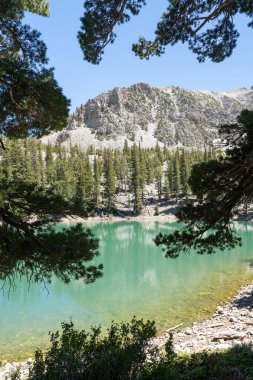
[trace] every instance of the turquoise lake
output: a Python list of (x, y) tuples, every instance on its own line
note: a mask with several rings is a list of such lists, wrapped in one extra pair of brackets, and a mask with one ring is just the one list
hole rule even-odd
[(179, 227), (174, 223), (144, 222), (125, 222), (87, 224), (100, 240), (100, 249), (101, 255), (95, 262), (104, 264), (104, 276), (91, 285), (85, 285), (80, 281), (74, 281), (68, 286), (55, 279), (48, 287), (49, 293), (40, 285), (32, 285), (29, 290), (26, 281), (16, 282), (16, 289), (12, 291), (9, 297), (1, 292), (0, 297), (1, 316), (0, 321), (0, 359), (10, 359), (21, 360), (31, 356), (37, 347), (44, 349), (49, 345), (48, 332), (60, 329), (60, 323), (71, 319), (78, 328), (87, 328), (91, 325), (101, 324), (106, 327), (113, 321), (130, 320), (134, 314), (137, 318), (154, 319), (157, 323), (158, 332), (162, 332), (168, 327), (182, 322), (186, 325), (211, 315), (218, 304), (232, 296), (241, 285), (253, 280), (253, 225), (237, 224), (236, 226), (243, 239), (243, 247), (209, 256), (199, 256), (193, 253), (182, 256), (174, 260), (164, 258), (161, 248), (155, 246), (152, 239), (160, 231), (170, 233)]

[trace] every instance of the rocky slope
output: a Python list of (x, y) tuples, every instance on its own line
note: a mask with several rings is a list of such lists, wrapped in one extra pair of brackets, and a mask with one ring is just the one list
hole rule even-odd
[(220, 93), (205, 91), (194, 91), (173, 87), (156, 88), (140, 83), (127, 88), (115, 88), (98, 96), (77, 108), (71, 118), (69, 128), (61, 132), (43, 138), (44, 143), (49, 141), (53, 144), (57, 141), (65, 145), (77, 144), (85, 148), (92, 144), (99, 147), (123, 148), (126, 138), (130, 146), (134, 141), (144, 147), (149, 147), (165, 143), (171, 147), (181, 146), (193, 148), (200, 148), (214, 140), (217, 136), (217, 127), (221, 124), (233, 122), (243, 108), (253, 109), (253, 89), (241, 89)]

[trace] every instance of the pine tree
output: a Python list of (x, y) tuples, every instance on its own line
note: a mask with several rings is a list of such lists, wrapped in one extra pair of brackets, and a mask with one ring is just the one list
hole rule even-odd
[(68, 199), (67, 195), (66, 182), (67, 178), (66, 173), (66, 157), (64, 153), (63, 149), (59, 143), (55, 147), (56, 152), (55, 165), (55, 174), (54, 189), (56, 194), (61, 196), (62, 198), (66, 200)]
[(13, 143), (10, 141), (9, 140), (6, 144), (6, 148), (4, 152), (3, 151), (3, 156), (1, 162), (3, 177), (4, 179), (7, 183), (11, 183), (13, 180), (13, 169), (11, 153), (12, 145)]
[[(153, 40), (146, 40), (143, 36), (139, 38), (139, 42), (132, 45), (133, 52), (142, 59), (148, 59), (153, 56), (161, 56), (165, 51), (167, 46), (172, 46), (178, 43), (183, 43), (187, 44), (190, 50), (197, 55), (198, 62), (204, 62), (207, 57), (214, 62), (220, 62), (231, 56), (237, 44), (237, 40), (240, 34), (232, 17), (236, 19), (236, 14), (243, 14), (251, 20), (253, 12), (253, 6), (252, 1), (246, 0), (237, 1), (233, 0), (227, 1), (205, 0), (179, 1), (170, 0), (167, 3), (167, 9), (162, 15), (161, 20), (157, 25)], [(129, 21), (131, 17), (139, 14), (142, 7), (146, 4), (146, 0), (130, 1), (117, 0), (117, 7), (115, 7), (115, 2), (107, 1), (86, 0), (84, 3), (84, 14), (81, 20), (81, 28), (78, 34), (79, 43), (83, 53), (84, 59), (94, 64), (99, 64), (102, 58), (106, 46), (114, 42), (116, 37), (116, 27)], [(247, 26), (252, 27), (252, 22), (249, 22)]]
[(119, 193), (123, 187), (123, 175), (121, 161), (121, 153), (119, 150), (115, 149), (113, 153), (113, 158), (115, 173), (117, 181), (116, 182), (116, 193)]
[(122, 179), (122, 186), (125, 193), (127, 196), (127, 193), (130, 189), (130, 171), (129, 169), (127, 156), (124, 155), (126, 154), (123, 154), (121, 163)]
[(22, 141), (20, 140), (14, 140), (10, 146), (10, 161), (12, 168), (12, 175), (13, 181), (20, 180), (25, 178), (25, 154)]
[(158, 140), (155, 148), (155, 153), (157, 158), (161, 165), (162, 163), (163, 165), (163, 152), (160, 147), (158, 143)]
[(78, 176), (76, 181), (76, 185), (74, 197), (74, 204), (76, 212), (84, 217), (88, 216), (89, 206), (87, 200), (87, 196), (85, 192), (85, 183), (84, 172), (82, 171)]
[(145, 150), (143, 150), (139, 145), (139, 158), (140, 176), (140, 187), (142, 203), (144, 203), (144, 200), (145, 186), (147, 182), (147, 174), (146, 163)]
[(127, 138), (124, 143), (124, 145), (123, 152), (124, 156), (129, 157), (130, 155), (130, 150), (128, 145)]
[(158, 161), (155, 168), (155, 184), (157, 189), (158, 199), (161, 200), (162, 194), (162, 187), (163, 189), (162, 182), (163, 172), (163, 168), (160, 162), (161, 161)]
[(135, 213), (138, 214), (140, 213), (143, 207), (142, 198), (141, 178), (140, 165), (139, 149), (137, 147), (135, 143), (132, 148), (132, 155), (131, 176), (131, 190), (133, 194), (133, 208)]
[(49, 185), (50, 183), (50, 185), (54, 183), (56, 176), (55, 169), (55, 165), (53, 155), (53, 149), (51, 144), (47, 144), (49, 145), (46, 145), (45, 158), (45, 168), (46, 180)]
[(91, 211), (93, 208), (95, 203), (94, 186), (94, 181), (92, 169), (89, 158), (89, 157), (88, 153), (84, 158), (83, 168), (84, 182), (85, 190), (86, 202), (88, 206), (88, 210)]
[(164, 188), (163, 193), (164, 191), (164, 196), (165, 200), (169, 200), (170, 198), (171, 192), (169, 178), (168, 173), (168, 169), (165, 175), (164, 184)]
[(101, 189), (102, 171), (102, 162), (96, 157), (95, 156), (93, 165), (94, 179), (94, 201), (95, 207), (99, 207), (101, 199)]
[(43, 156), (43, 149), (42, 144), (39, 140), (37, 145), (38, 151), (38, 157), (39, 175), (39, 183), (44, 186), (45, 184), (45, 162)]
[(154, 158), (149, 155), (148, 156), (146, 162), (146, 166), (147, 184), (151, 185), (154, 181), (155, 175), (155, 171)]
[(173, 160), (173, 177), (172, 190), (173, 194), (176, 199), (177, 202), (180, 194), (180, 178), (179, 159), (179, 151), (177, 150), (174, 155)]
[(104, 152), (104, 196), (103, 196), (106, 209), (107, 213), (109, 214), (114, 212), (115, 208), (115, 203), (116, 199), (115, 195), (116, 191), (115, 171), (113, 159), (113, 154), (111, 150), (109, 149)]
[(185, 196), (188, 197), (190, 191), (190, 187), (188, 183), (189, 178), (190, 174), (190, 168), (189, 163), (188, 156), (184, 150), (181, 151), (180, 160), (180, 179), (182, 192), (182, 196), (185, 197)]
[(42, 181), (41, 182), (42, 177), (42, 173), (41, 162), (39, 159), (38, 145), (38, 141), (35, 139), (31, 139), (29, 142), (29, 150), (30, 158), (32, 165), (32, 172), (33, 182), (39, 184), (37, 185), (41, 185)]

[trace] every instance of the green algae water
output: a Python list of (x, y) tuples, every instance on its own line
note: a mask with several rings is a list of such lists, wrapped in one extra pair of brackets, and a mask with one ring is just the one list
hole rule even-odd
[(253, 225), (240, 224), (236, 226), (243, 239), (243, 247), (211, 255), (199, 256), (193, 253), (182, 256), (175, 260), (165, 259), (160, 248), (155, 246), (152, 239), (159, 231), (170, 233), (180, 226), (174, 223), (144, 222), (127, 222), (88, 224), (100, 241), (101, 256), (95, 262), (104, 264), (104, 277), (89, 285), (85, 285), (80, 281), (74, 281), (67, 286), (55, 279), (48, 287), (49, 294), (41, 285), (32, 285), (29, 289), (25, 280), (17, 281), (15, 290), (9, 296), (0, 292), (0, 359), (21, 360), (33, 355), (34, 350), (38, 347), (44, 350), (49, 344), (48, 332), (60, 329), (60, 322), (72, 320), (78, 328), (88, 328), (92, 325), (101, 324), (106, 327), (113, 321), (130, 320), (134, 315), (138, 318), (155, 319), (159, 333), (172, 325), (182, 323), (187, 324), (211, 315), (217, 305), (231, 296), (238, 290), (239, 286), (253, 280)]

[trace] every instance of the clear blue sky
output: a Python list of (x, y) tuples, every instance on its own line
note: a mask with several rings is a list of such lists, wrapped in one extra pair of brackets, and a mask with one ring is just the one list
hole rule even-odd
[(166, 53), (161, 57), (153, 57), (148, 62), (135, 57), (131, 50), (131, 44), (137, 41), (139, 36), (143, 35), (147, 38), (152, 38), (152, 33), (161, 14), (166, 9), (167, 0), (148, 0), (140, 15), (134, 18), (128, 23), (118, 28), (118, 37), (113, 45), (107, 47), (103, 60), (98, 66), (83, 61), (82, 54), (77, 41), (76, 35), (80, 25), (80, 18), (82, 14), (83, 0), (51, 0), (51, 16), (47, 18), (28, 14), (25, 21), (41, 32), (42, 36), (48, 47), (48, 55), (50, 59), (50, 65), (56, 68), (56, 77), (66, 96), (72, 100), (72, 111), (79, 105), (94, 97), (100, 93), (116, 87), (126, 87), (135, 83), (144, 82), (154, 86), (166, 86), (173, 85), (190, 89), (203, 89), (219, 91), (240, 87), (248, 87), (253, 85), (253, 51), (252, 47), (253, 35), (253, 29), (247, 27), (247, 19), (240, 15), (236, 19), (240, 33), (237, 47), (232, 56), (223, 62), (216, 64), (209, 61), (199, 65), (195, 55), (188, 50), (187, 45), (178, 45), (167, 48)]

